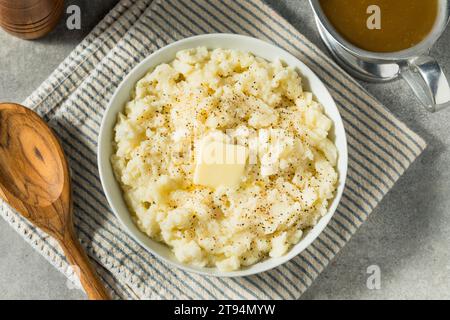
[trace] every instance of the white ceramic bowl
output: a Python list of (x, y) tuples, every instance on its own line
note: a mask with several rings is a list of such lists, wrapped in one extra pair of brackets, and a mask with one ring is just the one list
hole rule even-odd
[[(106, 196), (112, 209), (128, 233), (147, 250), (164, 261), (188, 271), (213, 276), (243, 276), (259, 273), (271, 269), (284, 263), (296, 256), (312, 243), (324, 229), (336, 210), (343, 191), (347, 172), (347, 148), (346, 137), (342, 120), (335, 104), (326, 87), (316, 75), (303, 63), (287, 52), (273, 45), (251, 37), (231, 34), (207, 34), (183, 39), (167, 46), (150, 55), (134, 68), (124, 79), (114, 94), (104, 115), (100, 131), (98, 143), (98, 163), (100, 176)], [(216, 48), (233, 49), (250, 52), (269, 61), (279, 58), (288, 65), (294, 67), (301, 74), (305, 88), (313, 93), (316, 99), (324, 106), (326, 113), (334, 122), (333, 138), (338, 150), (338, 162), (337, 166), (339, 177), (337, 192), (328, 212), (309, 233), (284, 256), (277, 258), (270, 258), (246, 268), (231, 272), (222, 272), (215, 268), (202, 268), (190, 266), (177, 261), (168, 247), (151, 239), (139, 230), (132, 220), (123, 198), (121, 189), (115, 178), (110, 160), (112, 153), (113, 128), (116, 123), (118, 113), (123, 110), (125, 104), (130, 98), (130, 94), (136, 83), (152, 68), (162, 63), (166, 63), (174, 60), (176, 52), (185, 49), (198, 47), (205, 46), (211, 49)]]

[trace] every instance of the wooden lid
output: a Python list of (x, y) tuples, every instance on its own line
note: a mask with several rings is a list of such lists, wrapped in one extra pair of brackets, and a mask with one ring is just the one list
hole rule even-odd
[(35, 39), (43, 36), (49, 32), (55, 27), (62, 15), (64, 8), (64, 0), (24, 0), (20, 1), (12, 0), (0, 0), (0, 25), (4, 30), (13, 35), (25, 39)]

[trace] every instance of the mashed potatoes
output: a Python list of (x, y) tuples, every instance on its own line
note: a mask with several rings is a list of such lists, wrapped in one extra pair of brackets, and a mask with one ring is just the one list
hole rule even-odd
[[(265, 258), (282, 256), (301, 239), (304, 232), (315, 224), (325, 214), (336, 189), (337, 173), (335, 169), (337, 156), (335, 145), (327, 137), (332, 124), (310, 92), (303, 91), (301, 79), (296, 71), (283, 65), (280, 61), (269, 62), (245, 52), (217, 49), (210, 51), (202, 47), (178, 52), (173, 63), (159, 65), (138, 82), (115, 127), (114, 153), (112, 162), (116, 176), (122, 187), (125, 199), (140, 229), (153, 239), (167, 244), (180, 262), (198, 266), (215, 266), (224, 271), (229, 271), (253, 264)], [(236, 185), (211, 187), (193, 183), (200, 146), (205, 140), (222, 142), (245, 147), (248, 153), (242, 175)]]

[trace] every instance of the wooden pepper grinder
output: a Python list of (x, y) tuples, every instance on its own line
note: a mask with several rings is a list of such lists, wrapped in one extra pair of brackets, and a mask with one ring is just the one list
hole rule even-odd
[(35, 39), (43, 36), (50, 32), (56, 25), (60, 19), (64, 10), (64, 0), (0, 0), (0, 26), (7, 32), (17, 37), (24, 39)]

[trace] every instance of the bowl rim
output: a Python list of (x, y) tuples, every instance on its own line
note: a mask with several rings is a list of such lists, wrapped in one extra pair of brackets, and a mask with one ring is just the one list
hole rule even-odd
[[(97, 162), (101, 184), (110, 208), (128, 235), (148, 252), (169, 265), (185, 271), (207, 276), (222, 277), (235, 277), (248, 276), (261, 273), (283, 265), (307, 249), (323, 232), (334, 215), (341, 200), (346, 183), (348, 167), (348, 148), (347, 137), (341, 115), (332, 96), (324, 83), (307, 65), (287, 51), (274, 44), (250, 36), (228, 33), (210, 33), (183, 38), (158, 49), (138, 63), (122, 80), (113, 93), (103, 114), (97, 144)], [(229, 39), (254, 42), (282, 53), (290, 59), (295, 61), (296, 66), (299, 66), (311, 74), (307, 77), (313, 77), (325, 90), (323, 94), (330, 98), (330, 105), (324, 107), (326, 111), (332, 109), (336, 110), (336, 119), (332, 119), (335, 130), (338, 125), (341, 133), (342, 145), (338, 151), (338, 161), (344, 162), (338, 172), (338, 185), (335, 196), (329, 205), (327, 213), (319, 219), (317, 224), (308, 232), (315, 230), (316, 235), (309, 238), (304, 237), (297, 243), (292, 246), (286, 254), (278, 258), (268, 258), (250, 266), (230, 272), (221, 271), (215, 267), (198, 267), (171, 260), (145, 244), (134, 231), (130, 229), (122, 218), (112, 199), (110, 188), (106, 180), (106, 170), (110, 170), (119, 189), (123, 193), (118, 182), (115, 178), (110, 158), (111, 154), (106, 155), (102, 151), (106, 143), (112, 144), (111, 138), (107, 142), (107, 119), (112, 109), (114, 103), (123, 88), (138, 71), (152, 60), (175, 47), (180, 46), (186, 43), (211, 39), (209, 38)], [(247, 51), (258, 57), (258, 52)], [(145, 237), (156, 242), (145, 234), (138, 230)], [(147, 70), (154, 68), (157, 64), (147, 67)], [(258, 268), (254, 267), (264, 263), (263, 267)], [(192, 48), (200, 46), (202, 44), (195, 44)], [(126, 214), (131, 215), (128, 208)], [(321, 222), (321, 229), (317, 228)], [(306, 78), (302, 73), (302, 79)], [(214, 46), (215, 49), (221, 46)], [(316, 98), (315, 93), (311, 91)]]

